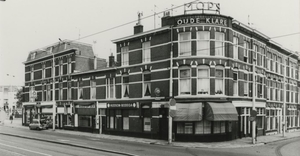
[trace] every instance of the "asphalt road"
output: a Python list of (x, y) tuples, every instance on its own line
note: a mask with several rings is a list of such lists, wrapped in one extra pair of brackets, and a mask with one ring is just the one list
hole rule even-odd
[[(108, 155), (108, 153), (102, 153), (96, 150), (92, 150), (91, 148), (110, 151), (127, 153), (135, 155), (148, 156), (220, 156), (218, 155), (227, 156), (254, 156), (252, 155), (269, 156), (274, 155), (281, 156), (281, 151), (284, 156), (287, 154), (283, 151), (289, 151), (288, 154), (296, 152), (297, 142), (299, 144), (300, 138), (292, 140), (287, 140), (261, 146), (242, 148), (219, 149), (203, 148), (188, 148), (159, 145), (146, 144), (124, 141), (104, 139), (82, 136), (65, 134), (52, 132), (51, 130), (41, 131), (34, 131), (26, 129), (13, 128), (0, 126), (0, 133), (7, 133), (45, 139), (48, 142), (33, 140), (10, 136), (0, 135), (1, 140), (0, 143), (0, 153), (4, 153), (12, 156), (15, 153), (6, 153), (15, 151), (17, 150), (7, 150), (6, 148), (2, 148), (6, 141), (11, 143), (7, 144), (10, 146), (17, 144), (17, 147), (31, 150), (46, 154), (55, 155), (95, 155), (93, 154), (102, 155)], [(22, 155), (34, 155), (26, 153)], [(70, 144), (72, 146), (64, 145), (66, 144)], [(7, 139), (2, 139), (3, 136)], [(7, 147), (10, 149), (14, 147)], [(15, 139), (16, 143), (13, 143)], [(49, 149), (49, 153), (47, 153)], [(85, 147), (87, 148), (80, 148)]]

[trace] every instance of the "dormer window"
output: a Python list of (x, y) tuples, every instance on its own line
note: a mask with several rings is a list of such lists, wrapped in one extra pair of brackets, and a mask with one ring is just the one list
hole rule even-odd
[(33, 52), (32, 54), (31, 52), (31, 59), (35, 59), (36, 53), (37, 52)]

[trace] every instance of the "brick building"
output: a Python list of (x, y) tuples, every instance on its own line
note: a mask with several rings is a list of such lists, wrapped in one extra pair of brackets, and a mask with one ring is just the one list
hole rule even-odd
[[(85, 71), (97, 68), (106, 68), (106, 60), (95, 57), (93, 51), (92, 46), (88, 44), (65, 40), (65, 41), (56, 43), (40, 49), (35, 50), (30, 52), (27, 59), (24, 63), (25, 67), (25, 79), (23, 112), (23, 124), (27, 125), (31, 122), (33, 118), (50, 119), (52, 118), (53, 106), (53, 102), (55, 102), (57, 107), (56, 114), (57, 126), (62, 127), (65, 125), (73, 127), (72, 120), (74, 120), (72, 116), (73, 112), (72, 109), (73, 105), (72, 94), (72, 78), (71, 74), (76, 72)], [(55, 100), (52, 99), (53, 89), (53, 60), (54, 58), (55, 76)]]
[[(63, 116), (70, 107), (70, 121), (73, 125), (72, 129), (78, 130), (116, 135), (133, 136), (163, 139), (167, 139), (168, 133), (169, 100), (173, 98), (176, 102), (176, 114), (173, 118), (172, 130), (177, 141), (217, 141), (230, 140), (243, 137), (251, 136), (251, 129), (250, 112), (254, 106), (257, 112), (256, 123), (258, 130), (258, 135), (267, 135), (281, 132), (285, 128), (290, 132), (300, 128), (299, 117), (299, 92), (300, 88), (299, 67), (300, 67), (298, 54), (286, 49), (269, 39), (266, 35), (243, 24), (230, 17), (218, 14), (187, 13), (177, 16), (171, 16), (167, 11), (162, 19), (162, 27), (143, 32), (143, 26), (139, 23), (135, 26), (133, 35), (113, 40), (116, 45), (116, 62), (114, 56), (109, 57), (109, 67), (92, 69), (69, 74), (71, 78), (66, 80), (71, 83), (71, 99), (57, 102), (57, 113), (61, 112)], [(58, 116), (57, 120), (68, 121)], [(286, 120), (282, 118), (286, 109)], [(59, 127), (68, 129), (67, 125)], [(28, 61), (24, 65), (29, 66)]]

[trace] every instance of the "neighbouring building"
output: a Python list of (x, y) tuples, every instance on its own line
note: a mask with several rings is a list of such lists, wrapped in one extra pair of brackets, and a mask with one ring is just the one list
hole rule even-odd
[[(64, 92), (72, 94), (65, 100), (56, 99), (57, 109), (57, 119), (61, 128), (115, 135), (132, 136), (162, 139), (168, 139), (169, 100), (175, 99), (176, 110), (172, 110), (172, 129), (175, 141), (197, 141), (202, 142), (231, 140), (251, 136), (252, 121), (250, 115), (254, 107), (257, 114), (255, 119), (258, 130), (258, 135), (268, 135), (282, 133), (283, 129), (287, 131), (294, 131), (300, 128), (299, 118), (300, 108), (299, 100), (300, 84), (300, 60), (298, 54), (285, 48), (271, 40), (268, 36), (228, 16), (221, 15), (218, 4), (212, 3), (215, 8), (207, 11), (214, 11), (210, 13), (196, 7), (189, 7), (200, 2), (194, 2), (186, 6), (183, 15), (171, 16), (169, 12), (165, 12), (161, 20), (162, 27), (143, 32), (143, 26), (139, 21), (134, 28), (133, 35), (113, 40), (116, 46), (116, 61), (113, 55), (109, 57), (108, 67), (102, 68), (91, 68), (68, 74), (66, 81), (70, 83)], [(28, 76), (32, 73), (33, 64), (40, 61), (28, 60), (25, 63)], [(38, 84), (35, 80), (28, 78), (26, 83), (28, 87)], [(78, 56), (78, 50), (65, 50), (64, 54), (68, 52), (72, 53), (71, 58)], [(34, 103), (30, 101), (25, 112), (32, 113)], [(58, 75), (57, 82), (64, 81), (63, 76)], [(58, 85), (56, 93), (64, 94)], [(51, 60), (52, 55), (47, 55), (47, 59)], [(28, 98), (30, 97), (28, 89)]]
[(18, 99), (17, 99), (16, 95), (18, 91), (19, 90), (23, 88), (21, 86), (7, 85), (0, 85), (0, 104), (1, 111), (6, 111), (7, 114), (11, 114), (15, 112), (17, 107), (17, 103)]

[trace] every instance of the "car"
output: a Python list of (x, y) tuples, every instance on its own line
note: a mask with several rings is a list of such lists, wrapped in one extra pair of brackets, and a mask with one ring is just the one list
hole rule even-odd
[(41, 120), (36, 119), (32, 119), (34, 120), (29, 124), (29, 129), (32, 130), (40, 130), (47, 129), (46, 124), (43, 124), (39, 121)]

